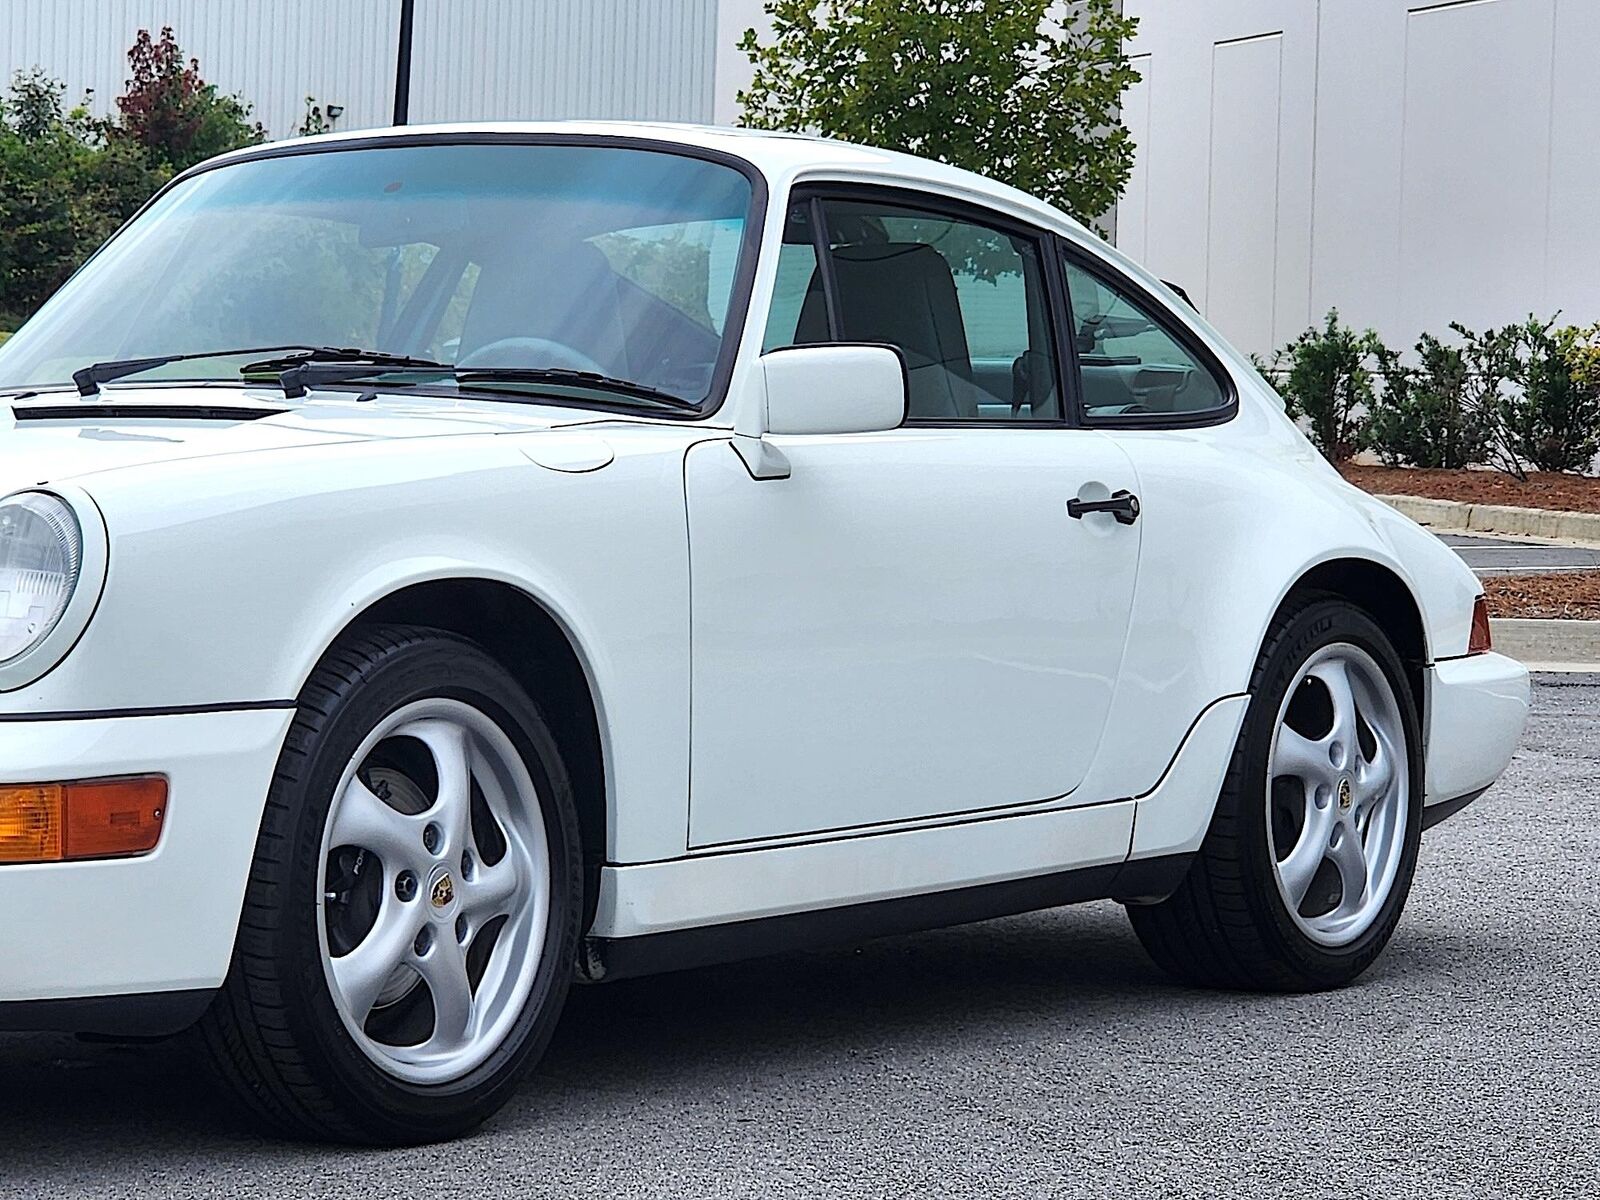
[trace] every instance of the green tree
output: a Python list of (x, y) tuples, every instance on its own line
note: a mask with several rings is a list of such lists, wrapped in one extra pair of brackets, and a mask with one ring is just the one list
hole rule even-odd
[(1087, 222), (1108, 211), (1126, 182), (1133, 162), (1134, 142), (1118, 117), (1122, 94), (1139, 78), (1123, 51), (1137, 20), (1120, 15), (1115, 0), (1085, 0), (1058, 23), (1053, 0), (831, 0), (765, 0), (775, 40), (764, 46), (753, 29), (739, 43), (755, 65), (754, 81), (739, 97), (746, 126), (805, 131), (922, 155), (990, 176), (1048, 200)]
[(151, 170), (141, 155), (106, 145), (99, 126), (83, 108), (64, 109), (64, 87), (37, 69), (17, 74), (0, 103), (0, 327), (13, 328), (35, 310), (118, 225), (158, 186), (164, 176)]
[(128, 140), (142, 147), (151, 163), (175, 173), (215, 155), (265, 140), (265, 128), (250, 119), (252, 107), (237, 95), (224, 95), (200, 76), (198, 59), (186, 59), (171, 27), (164, 27), (157, 39), (148, 30), (140, 29), (128, 54), (131, 75), (124, 94), (116, 99), (119, 118), (108, 127), (109, 141)]

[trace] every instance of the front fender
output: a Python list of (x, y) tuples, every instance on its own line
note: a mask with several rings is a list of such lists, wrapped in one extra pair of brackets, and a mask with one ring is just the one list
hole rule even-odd
[(580, 474), (545, 470), (521, 451), (528, 434), (363, 442), (126, 468), (82, 480), (105, 514), (113, 551), (100, 610), (71, 656), (37, 685), (0, 697), (0, 713), (217, 708), (293, 700), (328, 646), (371, 604), (412, 584), (445, 578), (481, 578), (512, 584), (539, 602), (570, 634), (606, 714), (602, 736), (616, 750), (609, 777), (641, 817), (625, 831), (634, 844), (612, 848), (626, 857), (682, 853), (688, 781), (688, 548), (681, 465), (690, 430), (643, 426), (606, 433), (616, 458), (605, 468)]

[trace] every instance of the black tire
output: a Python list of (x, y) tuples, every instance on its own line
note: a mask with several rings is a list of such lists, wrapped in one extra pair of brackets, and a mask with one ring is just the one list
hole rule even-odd
[[(270, 789), (247, 889), (235, 953), (225, 984), (197, 1028), (215, 1066), (250, 1110), (275, 1130), (295, 1137), (384, 1145), (413, 1144), (449, 1139), (474, 1128), (504, 1104), (547, 1046), (573, 978), (582, 902), (581, 850), (570, 778), (544, 716), (516, 680), (481, 648), (461, 637), (423, 628), (388, 626), (362, 629), (333, 647), (304, 688)], [(464, 700), (489, 716), (515, 743), (539, 791), (550, 855), (551, 902), (541, 964), (522, 1014), (489, 1059), (456, 1081), (426, 1086), (406, 1082), (381, 1069), (353, 1040), (339, 1016), (322, 966), (315, 900), (324, 827), (340, 776), (364, 739), (385, 717), (417, 699)]]
[[(1323, 990), (1348, 985), (1372, 964), (1393, 934), (1410, 889), (1420, 842), (1422, 791), (1422, 749), (1416, 705), (1404, 668), (1387, 637), (1367, 613), (1340, 598), (1311, 597), (1279, 614), (1270, 628), (1253, 675), (1247, 713), (1208, 832), (1188, 874), (1176, 892), (1162, 903), (1127, 906), (1136, 935), (1159, 966), (1185, 983), (1214, 988), (1292, 992)], [(1401, 857), (1390, 895), (1364, 934), (1344, 947), (1329, 947), (1312, 940), (1295, 922), (1276, 884), (1268, 831), (1268, 760), (1280, 706), (1302, 667), (1317, 650), (1334, 643), (1353, 643), (1378, 662), (1397, 700), (1405, 728), (1410, 776), (1409, 809)]]

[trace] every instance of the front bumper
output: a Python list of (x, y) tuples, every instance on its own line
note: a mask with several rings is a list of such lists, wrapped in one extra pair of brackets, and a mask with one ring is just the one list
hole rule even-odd
[(1431, 824), (1428, 811), (1436, 807), (1442, 820), (1495, 782), (1508, 765), (1521, 739), (1530, 709), (1531, 695), (1528, 671), (1521, 663), (1495, 652), (1441, 661), (1428, 670), (1427, 728), (1424, 825)]
[[(228, 968), (267, 790), (293, 711), (274, 709), (0, 723), (0, 783), (32, 783), (145, 774), (167, 775), (170, 791), (161, 842), (151, 854), (134, 858), (0, 867), (0, 1028), (72, 1026), (73, 1011), (97, 1014), (86, 1028), (115, 1024), (115, 997), (126, 997), (131, 1026), (154, 994), (199, 993), (220, 986)], [(90, 1006), (85, 998), (107, 998)], [(49, 1006), (40, 1001), (74, 1001)]]

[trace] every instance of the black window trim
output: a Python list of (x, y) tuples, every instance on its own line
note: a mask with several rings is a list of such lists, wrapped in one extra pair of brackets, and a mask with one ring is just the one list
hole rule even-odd
[[(1070, 354), (1075, 385), (1072, 389), (1074, 423), (1082, 428), (1148, 429), (1165, 430), (1213, 427), (1233, 421), (1239, 411), (1239, 393), (1232, 375), (1211, 348), (1182, 323), (1173, 320), (1167, 303), (1100, 257), (1059, 234), (1055, 238), (1058, 280), (1062, 298), (1063, 353)], [(1222, 405), (1189, 413), (1166, 413), (1090, 415), (1083, 404), (1081, 373), (1075, 338), (1071, 335), (1072, 315), (1070, 291), (1065, 269), (1069, 262), (1140, 305), (1158, 328), (1195, 357), (1196, 361), (1213, 375), (1225, 399)]]
[(930, 216), (970, 222), (1012, 236), (1027, 238), (1037, 246), (1039, 266), (1045, 287), (1046, 316), (1055, 350), (1055, 367), (1061, 398), (1061, 416), (1054, 418), (961, 418), (935, 419), (906, 417), (903, 428), (1012, 429), (1040, 428), (1058, 429), (1075, 427), (1081, 406), (1075, 356), (1069, 369), (1064, 353), (1071, 346), (1066, 331), (1070, 323), (1063, 277), (1053, 248), (1059, 234), (992, 208), (903, 184), (804, 180), (791, 188), (789, 208), (802, 203), (809, 206), (813, 240), (823, 281), (831, 335), (837, 340), (837, 298), (829, 251), (831, 247), (823, 205), (830, 200), (861, 201), (903, 208)]

